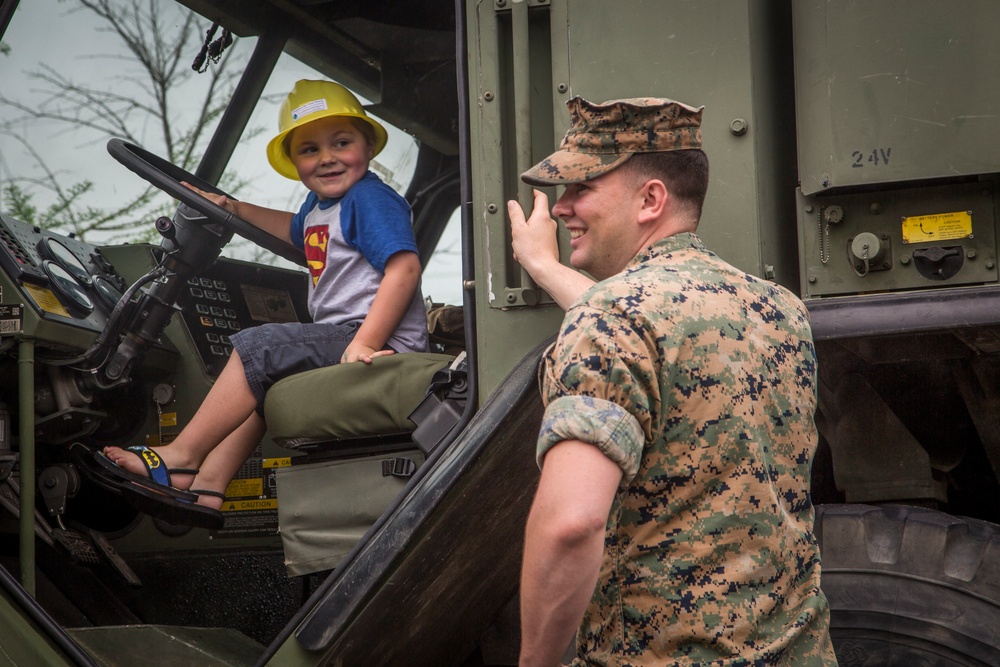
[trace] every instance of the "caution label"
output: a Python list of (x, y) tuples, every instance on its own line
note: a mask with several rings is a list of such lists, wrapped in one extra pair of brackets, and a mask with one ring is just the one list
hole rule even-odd
[(57, 315), (69, 318), (70, 314), (58, 299), (52, 291), (47, 288), (28, 283), (24, 283), (23, 288), (32, 298), (39, 307), (44, 311)]
[(277, 498), (252, 499), (228, 500), (223, 503), (222, 512), (234, 512), (258, 510), (276, 510), (278, 506)]
[(903, 217), (902, 222), (902, 238), (904, 244), (932, 242), (972, 237), (973, 231), (971, 210), (938, 214)]
[(235, 479), (230, 482), (225, 492), (227, 497), (234, 497), (238, 498), (247, 497), (258, 497), (263, 495), (263, 480), (260, 478), (251, 478), (247, 479)]
[(161, 413), (159, 419), (159, 423), (160, 427), (168, 427), (177, 426), (177, 412)]
[(263, 446), (259, 445), (227, 487), (225, 494), (226, 499), (221, 508), (225, 517), (225, 526), (213, 534), (218, 538), (237, 538), (275, 536), (278, 530), (278, 503), (276, 477), (276, 470), (291, 463), (290, 457), (263, 458), (262, 454)]

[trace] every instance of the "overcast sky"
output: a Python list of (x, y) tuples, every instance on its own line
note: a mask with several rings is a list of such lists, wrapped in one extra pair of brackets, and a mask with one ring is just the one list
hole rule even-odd
[[(0, 92), (29, 105), (58, 104), (58, 100), (48, 100), (38, 92), (41, 85), (26, 74), (45, 63), (72, 80), (121, 90), (122, 52), (114, 36), (98, 31), (98, 22), (89, 12), (76, 9), (72, 0), (22, 0), (3, 40), (10, 48), (10, 55), (0, 56)], [(142, 182), (113, 159), (106, 151), (107, 137), (88, 130), (70, 130), (62, 125), (30, 118), (18, 124), (17, 133), (32, 142), (53, 169), (72, 183), (87, 178), (95, 182), (95, 202), (119, 201), (142, 187)], [(241, 199), (287, 210), (296, 209), (306, 192), (300, 184), (277, 175), (266, 162), (264, 147), (277, 130), (277, 104), (258, 106), (250, 125), (265, 128), (261, 136), (242, 142), (229, 167), (251, 182)], [(404, 189), (412, 171), (417, 151), (412, 139), (389, 125), (390, 141), (377, 161), (391, 173)], [(15, 176), (37, 176), (41, 173), (25, 150), (12, 138), (0, 134), (0, 184)], [(313, 70), (290, 58), (284, 56), (264, 93), (281, 99), (298, 78), (319, 78)], [(435, 300), (460, 304), (461, 290), (455, 283), (454, 265), (447, 270), (447, 286), (435, 283), (440, 277), (433, 268), (424, 273), (425, 293), (430, 291)], [(236, 62), (244, 62), (252, 51), (254, 39), (238, 39), (233, 48)], [(25, 115), (21, 112), (0, 105), (0, 121)], [(149, 127), (149, 150), (159, 153), (159, 135)], [(198, 30), (201, 35), (210, 25), (207, 20), (199, 20)], [(45, 192), (36, 190), (36, 203), (45, 204)], [(201, 44), (191, 43), (190, 61), (194, 58)], [(195, 90), (202, 82), (196, 75), (190, 85)], [(174, 113), (182, 120), (186, 111), (179, 107)], [(458, 249), (457, 236), (446, 242)], [(162, 0), (165, 6), (173, 8), (174, 2)], [(5, 210), (5, 202), (0, 198), (0, 210)], [(198, 93), (191, 93), (192, 100), (199, 99)], [(140, 220), (137, 226), (153, 222)]]

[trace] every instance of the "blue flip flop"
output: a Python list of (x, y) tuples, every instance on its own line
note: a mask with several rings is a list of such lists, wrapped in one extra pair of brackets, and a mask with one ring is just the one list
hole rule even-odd
[(143, 445), (127, 447), (126, 450), (137, 454), (147, 469), (148, 476), (137, 474), (119, 466), (100, 451), (94, 452), (93, 458), (100, 467), (100, 483), (119, 491), (127, 485), (133, 484), (184, 501), (193, 502), (197, 500), (198, 494), (176, 488), (171, 483), (171, 474), (181, 474), (198, 475), (199, 469), (168, 469), (161, 457), (153, 450)]

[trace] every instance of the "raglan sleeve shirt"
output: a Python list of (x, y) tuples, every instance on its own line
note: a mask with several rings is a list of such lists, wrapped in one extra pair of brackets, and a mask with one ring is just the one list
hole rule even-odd
[[(412, 229), (410, 211), (405, 200), (370, 173), (353, 186), (341, 200), (340, 225), (345, 242), (362, 254), (377, 271), (384, 273), (386, 264), (392, 255), (401, 251), (418, 252)], [(315, 193), (310, 192), (299, 211), (293, 217), (290, 234), (293, 244), (300, 249), (304, 249), (304, 232), (306, 215), (318, 205), (322, 207), (335, 204), (337, 200), (320, 201)]]

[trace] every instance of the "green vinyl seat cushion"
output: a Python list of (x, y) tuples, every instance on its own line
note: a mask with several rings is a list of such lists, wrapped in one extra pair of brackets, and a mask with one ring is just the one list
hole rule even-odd
[(436, 372), (446, 367), (455, 359), (451, 356), (433, 353), (401, 353), (373, 359), (371, 365), (360, 363), (342, 364), (303, 372), (281, 380), (270, 389), (265, 397), (264, 414), (269, 434), (277, 444), (294, 448), (298, 443), (410, 432), (416, 427), (407, 417), (423, 400)]

